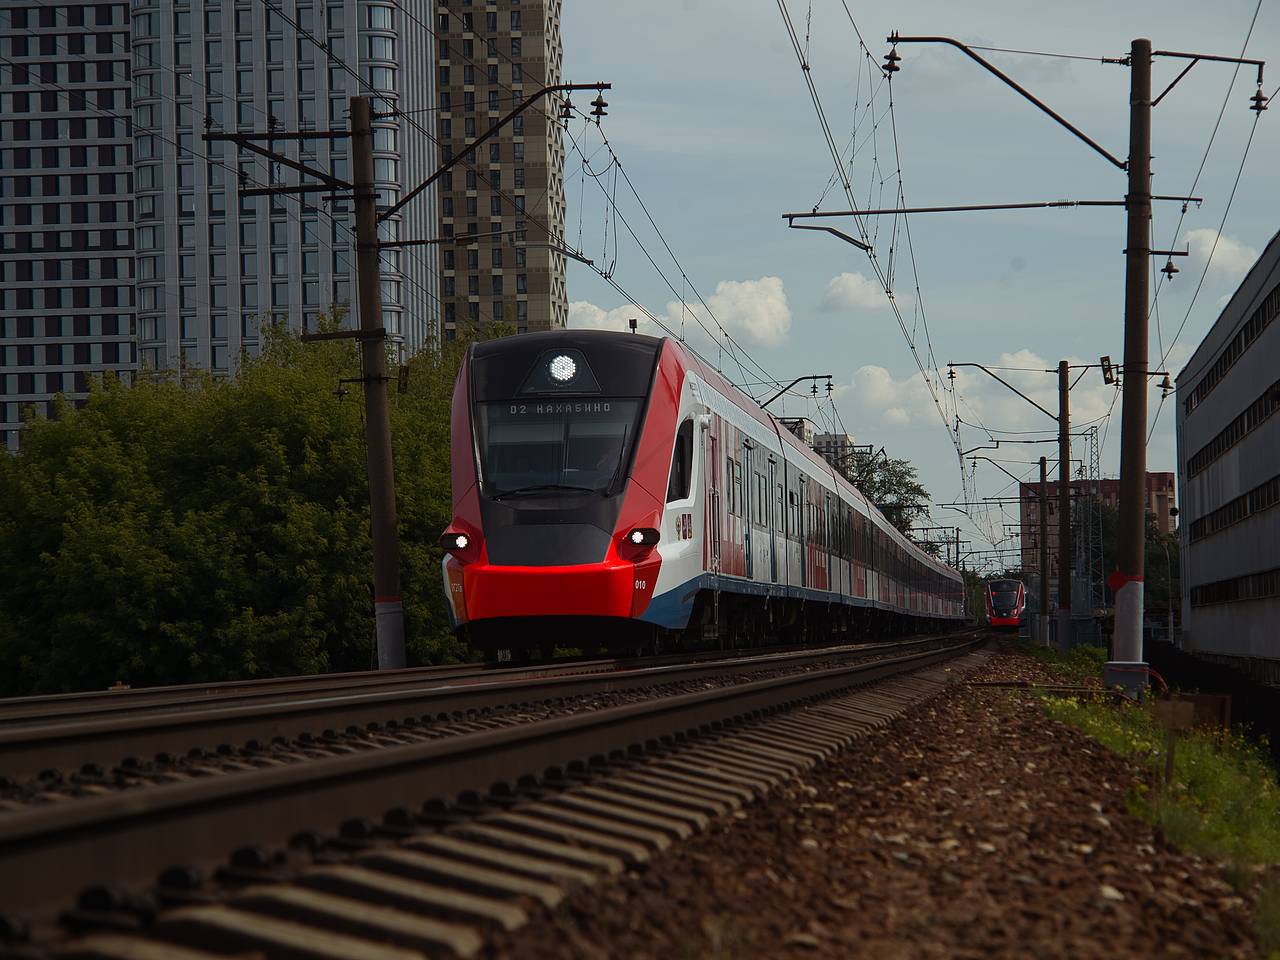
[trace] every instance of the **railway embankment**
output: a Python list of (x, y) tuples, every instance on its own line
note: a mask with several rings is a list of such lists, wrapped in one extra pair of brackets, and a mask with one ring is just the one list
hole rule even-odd
[(1040, 685), (1075, 684), (1079, 676), (1007, 648), (974, 675), (797, 778), (762, 802), (746, 807), (637, 870), (569, 898), (492, 948), (495, 957), (837, 956), (918, 957), (1267, 957), (1265, 944), (1274, 933), (1262, 863), (1242, 865), (1215, 848), (1190, 843), (1152, 812), (1160, 765), (1137, 746), (1122, 756), (1059, 715), (1035, 689), (993, 685), (992, 681), (1027, 681)]

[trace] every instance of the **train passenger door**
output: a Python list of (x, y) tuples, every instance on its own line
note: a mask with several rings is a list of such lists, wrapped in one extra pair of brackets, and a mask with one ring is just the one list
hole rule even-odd
[(769, 541), (770, 565), (770, 578), (772, 583), (778, 583), (778, 554), (777, 536), (782, 522), (781, 501), (779, 496), (776, 508), (772, 507), (773, 491), (778, 488), (776, 479), (777, 475), (777, 465), (774, 459), (770, 457), (768, 471), (768, 486), (764, 493), (764, 508), (767, 519), (767, 525)]
[(834, 592), (835, 588), (832, 577), (833, 569), (833, 556), (835, 552), (835, 539), (833, 535), (835, 526), (832, 510), (832, 499), (830, 494), (825, 494), (825, 507), (823, 516), (824, 530), (823, 540), (826, 559), (827, 576), (826, 581), (826, 590)]
[(756, 502), (758, 495), (752, 461), (752, 448), (750, 442), (743, 442), (743, 487), (741, 493), (745, 500), (745, 506), (740, 504), (740, 514), (743, 522), (745, 561), (745, 574), (748, 579), (753, 579), (754, 560), (752, 546), (752, 530), (754, 522), (758, 519), (758, 509)]
[(708, 569), (717, 576), (720, 572), (721, 548), (721, 518), (720, 514), (721, 500), (721, 486), (719, 479), (720, 460), (718, 454), (718, 438), (709, 430), (705, 432), (706, 438), (707, 470), (709, 489), (708, 503), (709, 521), (706, 525), (708, 544)]
[(806, 478), (801, 474), (798, 479), (797, 529), (799, 538), (800, 572), (800, 586), (808, 586), (808, 564), (809, 556), (807, 538), (809, 533), (807, 489)]

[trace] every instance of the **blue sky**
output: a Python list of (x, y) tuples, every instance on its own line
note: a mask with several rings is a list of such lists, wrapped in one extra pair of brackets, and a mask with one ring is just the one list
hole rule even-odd
[[(841, 187), (826, 190), (834, 169), (777, 3), (712, 0), (570, 3), (563, 14), (565, 80), (613, 82), (603, 131), (691, 282), (719, 321), (773, 377), (832, 373), (835, 403), (849, 433), (914, 462), (936, 503), (960, 498), (962, 482), (954, 448), (866, 254), (827, 235), (786, 229), (783, 212), (847, 207)], [(841, 0), (786, 0), (816, 83), (838, 146), (857, 136), (852, 180), (859, 205), (893, 206), (897, 182), (893, 126), (908, 205), (1123, 198), (1126, 176), (955, 50), (937, 45), (901, 45), (902, 66), (889, 91), (869, 69)], [(916, 278), (937, 366), (952, 360), (1033, 368), (1122, 356), (1124, 211), (1121, 207), (927, 215), (910, 220), (915, 276), (901, 231), (895, 246), (885, 217), (875, 244), (882, 272), (893, 254), (893, 293), (926, 367), (931, 363), (917, 305)], [(1177, 203), (1156, 204), (1155, 246), (1191, 249), (1175, 281), (1160, 292), (1150, 358), (1176, 373), (1211, 325), (1226, 297), (1280, 224), (1280, 105), (1261, 115), (1236, 194), (1199, 296), (1188, 313), (1253, 126), (1254, 73), (1242, 68), (1195, 192), (1206, 201), (1190, 208), (1179, 230)], [(1239, 55), (1257, 1), (1045, 5), (1008, 2), (845, 2), (878, 62), (888, 33), (950, 35), (974, 44), (1098, 57), (1125, 56), (1132, 37), (1149, 36), (1157, 49)], [(600, 264), (614, 263), (613, 279), (651, 312), (700, 341), (695, 315), (706, 314), (622, 178), (616, 181), (597, 132), (570, 127), (592, 161), (588, 177), (571, 145), (566, 171), (568, 241)], [(991, 59), (1118, 157), (1127, 155), (1129, 70), (1124, 66), (991, 52)], [(1181, 195), (1190, 189), (1232, 78), (1232, 66), (1200, 62), (1154, 112), (1154, 192)], [(1053, 428), (1049, 419), (976, 371), (962, 371), (956, 385), (961, 418), (997, 431)], [(570, 264), (571, 324), (621, 327), (637, 310), (587, 266)], [(1106, 422), (1114, 391), (1092, 370), (1073, 392), (1073, 424), (1106, 424), (1103, 475), (1118, 474), (1119, 402)], [(1272, 59), (1268, 95), (1280, 80), (1280, 11), (1262, 6), (1245, 55)], [(1149, 445), (1149, 469), (1174, 469), (1173, 400), (1162, 411)], [(935, 511), (936, 522), (959, 523), (980, 541), (999, 532), (999, 513)], [(1008, 376), (1047, 407), (1056, 406), (1056, 379), (1049, 375), (1011, 370)], [(993, 497), (1009, 482), (994, 466), (978, 464), (976, 494)], [(1004, 446), (988, 455), (1015, 461), (1055, 452), (1050, 444)], [(607, 216), (607, 192), (665, 274), (665, 281), (621, 223)], [(1160, 90), (1186, 63), (1156, 60), (1153, 84)], [(806, 399), (788, 398), (785, 413), (823, 418)], [(964, 426), (963, 447), (976, 447), (989, 436), (981, 428)], [(741, 382), (737, 363), (726, 357), (724, 371)], [(852, 222), (825, 221), (855, 233)]]

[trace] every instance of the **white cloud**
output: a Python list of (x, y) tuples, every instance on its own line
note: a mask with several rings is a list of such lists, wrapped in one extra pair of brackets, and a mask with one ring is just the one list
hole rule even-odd
[(639, 321), (638, 328), (641, 333), (653, 333), (652, 324), (642, 312), (630, 305), (607, 311), (587, 301), (573, 301), (568, 304), (568, 327), (578, 329), (597, 329), (623, 331), (629, 330), (628, 321), (633, 316)]
[[(788, 337), (792, 319), (782, 280), (774, 275), (757, 280), (739, 281), (721, 281), (708, 299), (708, 306), (722, 325), (732, 333), (742, 333), (748, 343), (767, 346), (778, 346)], [(706, 319), (701, 303), (688, 307)], [(668, 305), (668, 313), (674, 316), (673, 307), (679, 308), (679, 302)]]
[(1225, 234), (1220, 235), (1212, 228), (1201, 228), (1187, 232), (1184, 238), (1189, 248), (1191, 260), (1202, 264), (1209, 260), (1209, 276), (1214, 279), (1233, 283), (1239, 281), (1258, 258), (1258, 251), (1244, 243)]
[(927, 386), (919, 374), (898, 380), (884, 367), (877, 365), (864, 365), (856, 370), (848, 383), (835, 385), (833, 392), (842, 409), (850, 413), (849, 425), (855, 433), (866, 430), (869, 436), (885, 436), (882, 427), (903, 427), (913, 424), (937, 422), (937, 413)]
[[(706, 307), (699, 301), (689, 302), (673, 301), (666, 304), (664, 312), (656, 315), (666, 326), (677, 331), (683, 328), (687, 336), (701, 347), (718, 334), (715, 320), (746, 346), (776, 347), (786, 340), (790, 332), (792, 317), (781, 277), (767, 276), (757, 280), (721, 281), (706, 301)], [(569, 327), (626, 330), (629, 318), (637, 317), (639, 332), (655, 335), (664, 335), (638, 308), (627, 306), (606, 310), (587, 301), (575, 301), (569, 305)]]
[(843, 272), (829, 281), (819, 308), (825, 312), (836, 312), (845, 310), (876, 309), (887, 307), (888, 302), (884, 292), (878, 282), (858, 273)]

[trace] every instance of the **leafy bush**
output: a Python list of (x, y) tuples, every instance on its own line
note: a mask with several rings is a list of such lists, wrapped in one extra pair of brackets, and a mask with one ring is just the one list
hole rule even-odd
[[(234, 381), (194, 373), (141, 377), (133, 387), (110, 381), (95, 389), (82, 410), (60, 403), (53, 418), (30, 423), (19, 453), (0, 460), (0, 695), (105, 687), (119, 679), (132, 684), (196, 682), (370, 667), (373, 651), (370, 530), (362, 396), (338, 396), (339, 380), (360, 376), (355, 347), (345, 341), (304, 345), (292, 334), (267, 333), (260, 357), (245, 359)], [(461, 347), (414, 356), (391, 397), (407, 638), (412, 662), (443, 662), (464, 655), (447, 626), (436, 539), (450, 516), (449, 442), (451, 393)]]

